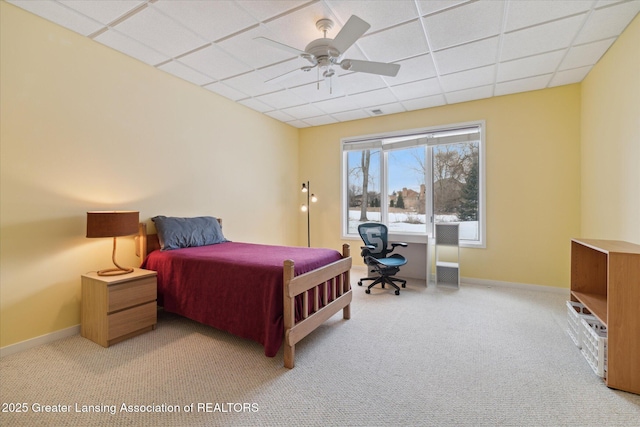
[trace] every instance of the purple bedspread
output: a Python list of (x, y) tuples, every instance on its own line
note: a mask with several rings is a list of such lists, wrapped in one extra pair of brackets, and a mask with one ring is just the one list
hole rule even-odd
[(158, 271), (158, 304), (168, 311), (257, 342), (264, 346), (266, 356), (272, 357), (276, 355), (283, 341), (284, 322), (283, 317), (283, 261), (290, 259), (294, 261), (296, 276), (341, 259), (340, 253), (330, 249), (276, 246), (231, 242), (213, 245), (164, 251), (153, 251), (144, 261), (142, 268)]

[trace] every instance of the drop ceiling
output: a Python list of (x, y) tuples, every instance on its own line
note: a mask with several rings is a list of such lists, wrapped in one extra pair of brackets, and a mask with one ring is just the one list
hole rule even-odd
[[(471, 1), (449, 0), (432, 1), (414, 0), (315, 0), (194, 0), (7, 0), (15, 5), (173, 75), (295, 127), (303, 128), (439, 106), (581, 82), (640, 10), (640, 0), (487, 0)], [(311, 41), (323, 36), (314, 23), (322, 18), (330, 18), (335, 24), (326, 36), (333, 39), (352, 14), (370, 23), (371, 28), (343, 54), (345, 58), (395, 63), (401, 66), (396, 78), (338, 70), (330, 85), (315, 72), (294, 71), (310, 63), (294, 54), (256, 41), (255, 37), (265, 37), (302, 50)], [(287, 77), (271, 82), (266, 81), (287, 73)]]

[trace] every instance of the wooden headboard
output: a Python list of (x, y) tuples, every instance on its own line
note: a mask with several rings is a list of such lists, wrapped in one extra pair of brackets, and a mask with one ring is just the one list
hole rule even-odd
[[(138, 234), (135, 238), (136, 254), (140, 259), (141, 264), (149, 253), (150, 253), (161, 248), (158, 236), (156, 233), (150, 234), (147, 233), (147, 224), (142, 221), (139, 225)], [(217, 220), (222, 227), (222, 221), (219, 217)]]

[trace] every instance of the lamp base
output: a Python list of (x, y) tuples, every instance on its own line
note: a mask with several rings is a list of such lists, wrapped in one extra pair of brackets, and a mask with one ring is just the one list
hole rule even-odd
[(113, 268), (109, 269), (106, 269), (98, 271), (97, 274), (100, 276), (114, 276), (128, 274), (133, 272), (135, 270), (132, 268)]

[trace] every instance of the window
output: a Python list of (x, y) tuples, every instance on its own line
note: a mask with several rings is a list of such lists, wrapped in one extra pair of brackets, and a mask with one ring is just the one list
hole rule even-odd
[(343, 236), (348, 237), (358, 237), (357, 227), (361, 223), (371, 221), (382, 222), (388, 226), (390, 234), (398, 236), (410, 241), (424, 241), (427, 235), (432, 235), (434, 222), (460, 222), (461, 245), (484, 247), (485, 224), (484, 205), (484, 121), (443, 127), (413, 130), (398, 133), (346, 139), (342, 140), (343, 196)]

